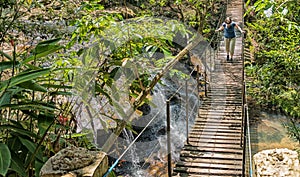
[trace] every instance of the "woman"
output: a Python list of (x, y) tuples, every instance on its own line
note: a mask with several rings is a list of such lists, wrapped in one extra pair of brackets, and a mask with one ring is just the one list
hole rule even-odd
[(235, 46), (236, 36), (234, 28), (237, 28), (241, 33), (245, 33), (245, 31), (243, 31), (235, 22), (234, 23), (230, 17), (227, 17), (225, 20), (225, 21), (220, 28), (215, 31), (217, 32), (223, 30), (224, 30), (225, 44), (226, 51), (227, 55), (227, 61), (229, 61), (229, 53), (230, 55), (230, 59), (232, 62), (232, 60), (234, 53)]

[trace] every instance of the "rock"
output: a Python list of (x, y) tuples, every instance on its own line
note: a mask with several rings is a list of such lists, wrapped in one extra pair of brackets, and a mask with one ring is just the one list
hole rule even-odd
[(290, 150), (286, 148), (282, 149), (275, 149), (265, 150), (258, 153), (254, 155), (254, 163), (256, 171), (257, 177), (263, 177), (267, 176), (278, 177), (300, 177), (300, 168), (299, 164), (298, 153), (295, 151)]
[(68, 147), (60, 151), (52, 157), (48, 159), (48, 160), (43, 166), (40, 172), (40, 177), (75, 177), (79, 176), (90, 177), (102, 177), (108, 168), (108, 159), (106, 153), (98, 151), (89, 151), (83, 148), (77, 147), (71, 146), (73, 147)]

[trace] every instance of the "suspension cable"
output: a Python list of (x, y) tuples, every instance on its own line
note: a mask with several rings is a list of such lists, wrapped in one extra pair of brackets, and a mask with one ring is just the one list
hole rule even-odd
[(248, 137), (248, 143), (249, 159), (249, 176), (252, 177), (253, 175), (252, 159), (252, 155), (251, 142), (250, 127), (249, 118), (248, 107), (246, 104), (247, 118), (247, 125), (248, 123), (247, 127), (248, 126), (247, 130), (248, 132), (247, 131)]
[(121, 159), (127, 152), (137, 140), (143, 133), (146, 129), (154, 120), (158, 115), (161, 112), (157, 112), (157, 113), (148, 123), (142, 130), (138, 135), (129, 145), (125, 150), (113, 164), (106, 173), (103, 177), (107, 177), (108, 175), (109, 174), (110, 174), (113, 169), (118, 163)]
[[(149, 125), (153, 122), (160, 112), (158, 112), (148, 123), (138, 135), (129, 145), (125, 150), (113, 164), (108, 170), (103, 177), (107, 177), (112, 171), (113, 169), (118, 163), (121, 159), (127, 152), (137, 140), (144, 132)], [(176, 91), (169, 99), (174, 97), (179, 91), (180, 90), (182, 89), (183, 85), (182, 83), (179, 88)], [(205, 47), (205, 51), (209, 45), (213, 42), (216, 35), (214, 35), (211, 39), (207, 46)], [(190, 74), (190, 75), (195, 71), (195, 67)], [(222, 18), (220, 18), (220, 20), (218, 23), (219, 26), (220, 21), (221, 23)], [(217, 34), (217, 40), (219, 35), (220, 34)], [(195, 104), (193, 108), (194, 110), (195, 106)]]

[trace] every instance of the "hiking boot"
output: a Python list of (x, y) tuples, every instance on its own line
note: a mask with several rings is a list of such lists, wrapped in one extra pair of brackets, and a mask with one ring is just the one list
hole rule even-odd
[(227, 61), (229, 61), (229, 55), (227, 55)]

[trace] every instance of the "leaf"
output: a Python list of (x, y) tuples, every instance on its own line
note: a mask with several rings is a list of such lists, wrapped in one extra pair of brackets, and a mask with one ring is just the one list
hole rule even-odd
[(9, 92), (5, 92), (0, 99), (0, 107), (3, 105), (10, 104), (11, 93)]
[(107, 97), (105, 98), (108, 98), (110, 103), (111, 101), (112, 103), (112, 100), (109, 94), (102, 89), (99, 85), (98, 83), (96, 84), (95, 85), (95, 92), (100, 95), (102, 94), (103, 95)]
[(12, 57), (1, 50), (0, 49), (0, 54), (1, 56), (5, 56), (7, 59), (12, 60), (14, 59)]
[(45, 161), (41, 161), (37, 160), (35, 162), (35, 166), (34, 164), (35, 168), (35, 175), (36, 177), (40, 176), (39, 173), (40, 175), (40, 171), (44, 164), (47, 159)]
[(50, 40), (39, 43), (33, 51), (33, 53), (30, 57), (26, 58), (23, 62), (23, 64), (27, 63), (35, 59), (41, 58), (46, 56), (59, 50), (64, 48), (64, 46), (54, 44), (56, 43), (58, 39), (52, 39), (54, 40)]
[(61, 38), (54, 38), (56, 39), (52, 39), (44, 41), (43, 41), (37, 44), (39, 45), (36, 46), (44, 45), (47, 44), (45, 45), (49, 44), (47, 45), (51, 44), (55, 44), (61, 40)]
[(17, 154), (12, 153), (12, 156), (10, 169), (13, 171), (17, 172), (20, 176), (25, 177), (27, 176), (26, 171), (24, 167), (24, 165), (22, 161), (23, 160), (19, 158)]
[(18, 152), (21, 148), (22, 146), (18, 138), (19, 135), (11, 131), (10, 133), (11, 137), (7, 140), (6, 144), (7, 144), (11, 152), (11, 154), (12, 158), (13, 158), (15, 154), (14, 153), (14, 152)]
[(35, 157), (42, 161), (43, 161), (43, 158), (41, 153), (40, 152), (42, 151), (37, 152), (39, 153), (34, 154), (37, 147), (37, 146), (38, 145), (33, 142), (27, 139), (26, 139), (19, 137), (18, 137), (23, 145), (29, 150), (29, 152), (35, 155)]
[(3, 124), (5, 125), (0, 125), (0, 130), (8, 130), (13, 131), (19, 134), (19, 135), (23, 135), (29, 137), (37, 138), (37, 135), (23, 128), (18, 127), (13, 125)]
[(11, 109), (28, 110), (42, 110), (55, 111), (55, 107), (51, 106), (51, 107), (48, 105), (44, 105), (40, 103), (36, 102), (24, 102), (26, 103), (12, 104), (4, 105), (0, 107), (0, 108), (7, 107), (11, 108)]
[(70, 96), (74, 94), (71, 92), (55, 91), (57, 92), (50, 92), (51, 97), (52, 96), (57, 95), (69, 95)]
[(47, 92), (47, 89), (44, 87), (36, 83), (32, 80), (28, 80), (30, 81), (24, 82), (18, 85), (19, 86), (23, 88), (32, 90), (34, 91)]
[(52, 124), (55, 118), (55, 115), (53, 114), (42, 114), (44, 115), (39, 115), (38, 118), (38, 122), (39, 134), (43, 135), (51, 124)]
[(56, 39), (52, 39), (45, 41), (43, 41), (37, 44), (36, 46), (32, 51), (33, 55), (35, 55), (39, 54), (44, 53), (50, 50), (56, 46), (59, 46), (55, 44), (61, 39), (59, 38)]
[[(0, 62), (0, 72), (4, 71), (5, 69), (9, 69), (13, 67), (13, 61), (2, 61), (4, 62)], [(18, 64), (18, 62), (14, 63), (17, 64)]]
[(40, 85), (47, 88), (51, 88), (66, 89), (71, 89), (74, 87), (70, 86), (62, 85), (48, 84), (42, 84)]
[(90, 134), (91, 133), (72, 133), (71, 136), (69, 134), (63, 135), (62, 136), (62, 137), (69, 138), (73, 138), (84, 137)]
[(6, 176), (6, 174), (9, 168), (11, 161), (11, 154), (9, 149), (7, 145), (2, 143), (0, 145), (0, 173), (2, 176)]
[(27, 81), (33, 80), (48, 73), (49, 73), (50, 69), (48, 67), (47, 69), (43, 69), (30, 71), (23, 72), (13, 77), (8, 80), (3, 81), (1, 84), (0, 91), (4, 90), (5, 88), (9, 88)]

